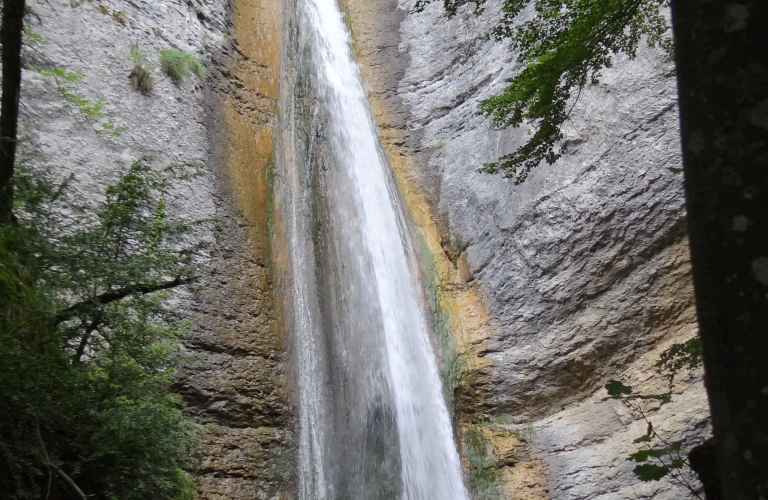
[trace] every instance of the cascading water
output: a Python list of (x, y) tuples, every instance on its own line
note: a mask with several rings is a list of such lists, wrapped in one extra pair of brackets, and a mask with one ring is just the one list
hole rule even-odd
[[(291, 200), (289, 213), (292, 277), (292, 326), (296, 340), (300, 428), (300, 499), (335, 499), (467, 500), (460, 463), (424, 314), (419, 303), (418, 280), (414, 274), (408, 233), (369, 110), (358, 67), (350, 53), (350, 39), (336, 0), (300, 0), (300, 43), (311, 54), (317, 105), (303, 119), (317, 129), (325, 145), (315, 146), (310, 138), (305, 160), (294, 158), (293, 162), (312, 165), (310, 174), (286, 173), (286, 181)], [(327, 128), (317, 114), (326, 115)], [(323, 156), (321, 168), (315, 158)]]

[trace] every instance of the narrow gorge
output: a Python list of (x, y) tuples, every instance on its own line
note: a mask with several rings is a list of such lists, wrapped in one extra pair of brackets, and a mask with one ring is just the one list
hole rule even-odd
[[(495, 129), (478, 110), (479, 102), (500, 92), (515, 70), (515, 51), (490, 36), (504, 2), (489, 0), (481, 14), (466, 4), (451, 18), (437, 0), (417, 10), (415, 0), (30, 0), (41, 42), (25, 51), (20, 113), (26, 151), (34, 151), (61, 175), (73, 175), (82, 203), (93, 203), (122, 167), (147, 154), (158, 164), (191, 163), (205, 170), (169, 209), (195, 219), (211, 221), (210, 271), (197, 286), (174, 295), (174, 305), (192, 319), (173, 388), (200, 429), (201, 443), (194, 483), (198, 500), (376, 499), (429, 500), (541, 499), (574, 500), (672, 499), (704, 498), (698, 477), (689, 468), (653, 481), (641, 481), (628, 457), (642, 448), (637, 439), (653, 429), (684, 456), (711, 436), (702, 367), (681, 369), (671, 386), (655, 365), (665, 351), (698, 335), (686, 227), (674, 62), (664, 50), (641, 45), (634, 59), (623, 54), (574, 100), (564, 127), (563, 155), (552, 164), (541, 163), (522, 184), (476, 169), (519, 147), (532, 134), (530, 127)], [(154, 85), (148, 93), (138, 92), (130, 77), (139, 51), (153, 61), (169, 46), (197, 56), (206, 71), (175, 82), (151, 62)], [(94, 124), (60, 99), (60, 84), (39, 68), (62, 68), (83, 75), (73, 86), (77, 94), (103, 100), (103, 114), (120, 134), (94, 133)], [(672, 393), (668, 399), (637, 402), (611, 397), (604, 387), (613, 379), (642, 394)]]

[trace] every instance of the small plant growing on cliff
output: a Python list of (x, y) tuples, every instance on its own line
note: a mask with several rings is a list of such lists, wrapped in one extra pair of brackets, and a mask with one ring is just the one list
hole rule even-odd
[(612, 379), (605, 387), (611, 398), (621, 400), (632, 412), (637, 417), (641, 418), (647, 425), (646, 433), (633, 440), (634, 444), (640, 445), (642, 449), (630, 455), (628, 459), (638, 464), (632, 471), (642, 481), (656, 481), (668, 475), (675, 482), (687, 489), (697, 498), (701, 498), (697, 490), (688, 478), (693, 470), (689, 460), (682, 454), (682, 442), (671, 442), (655, 428), (644, 407), (644, 402), (655, 401), (663, 404), (671, 400), (676, 376), (683, 369), (693, 370), (701, 364), (701, 342), (697, 336), (687, 342), (674, 345), (665, 351), (655, 365), (658, 374), (665, 378), (668, 384), (668, 391), (660, 394), (636, 394), (631, 387)]
[(448, 387), (452, 394), (460, 386), (460, 381), (466, 369), (466, 359), (462, 356), (455, 352), (454, 348), (449, 348), (445, 355), (445, 375)]
[(513, 435), (520, 441), (524, 443), (529, 443), (535, 438), (536, 434), (536, 430), (532, 422), (528, 421), (515, 431), (513, 431)]
[(127, 18), (124, 12), (122, 11), (114, 11), (112, 14), (113, 19), (114, 19), (121, 24), (125, 25), (127, 22)]
[(460, 257), (469, 246), (467, 242), (464, 242), (460, 236), (454, 236), (451, 242), (451, 248), (449, 253), (449, 257), (452, 263), (456, 265)]
[(141, 66), (138, 65), (133, 67), (129, 75), (132, 82), (133, 86), (143, 94), (146, 95), (150, 93), (153, 87), (153, 78), (147, 70)]
[(512, 423), (512, 419), (510, 415), (506, 414), (501, 414), (497, 415), (492, 415), (488, 417), (488, 423), (491, 425), (507, 425)]
[(488, 450), (489, 446), (489, 440), (476, 426), (468, 426), (464, 432), (463, 436), (469, 467), (470, 485), (474, 491), (486, 498), (495, 492), (495, 487), (499, 472), (496, 466), (496, 459), (493, 454)]
[[(112, 11), (111, 14), (108, 8), (101, 4), (98, 4), (98, 7), (101, 13), (105, 15), (110, 15), (113, 19), (121, 24), (125, 25), (127, 22), (126, 14), (122, 11)], [(75, 5), (71, 5), (74, 7)]]
[(160, 50), (161, 69), (172, 81), (175, 85), (179, 85), (183, 79), (193, 73), (202, 78), (204, 75), (204, 67), (198, 58), (181, 50), (174, 48), (168, 48)]
[(138, 47), (135, 43), (130, 50), (130, 58), (134, 64), (134, 66), (129, 75), (134, 87), (145, 95), (152, 91), (154, 80), (151, 74), (154, 68), (153, 64), (149, 62), (148, 57)]

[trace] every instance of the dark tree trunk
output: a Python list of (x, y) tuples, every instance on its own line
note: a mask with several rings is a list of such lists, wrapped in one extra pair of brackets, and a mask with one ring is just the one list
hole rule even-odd
[(1, 30), (2, 52), (2, 99), (0, 111), (0, 223), (9, 223), (13, 221), (13, 178), (15, 162), (19, 102), (19, 94), (21, 82), (21, 53), (23, 21), (25, 6), (25, 0), (2, 0), (2, 26)]
[(706, 500), (724, 500), (722, 493), (722, 487), (717, 462), (717, 456), (714, 444), (714, 440), (710, 438), (700, 445), (693, 448), (690, 452), (688, 456), (690, 466), (698, 476), (703, 485)]
[(679, 92), (686, 195), (695, 291), (703, 350), (706, 385), (710, 400), (716, 455), (724, 497), (729, 500), (768, 499), (768, 0), (672, 0), (672, 5)]

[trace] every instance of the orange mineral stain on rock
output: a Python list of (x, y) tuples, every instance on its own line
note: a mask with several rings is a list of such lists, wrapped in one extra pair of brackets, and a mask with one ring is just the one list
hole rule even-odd
[(274, 207), (273, 184), (283, 21), (283, 0), (234, 0), (232, 7), (233, 37), (227, 43), (212, 83), (218, 104), (219, 130), (212, 130), (214, 155), (217, 159), (224, 198), (217, 214), (222, 220), (216, 251), (217, 279), (201, 293), (206, 314), (200, 322), (203, 341), (214, 352), (191, 369), (188, 383), (195, 393), (215, 401), (201, 405), (201, 420), (208, 425), (202, 437), (205, 445), (204, 459), (196, 483), (200, 500), (245, 500), (255, 498), (283, 498), (291, 488), (293, 445), (291, 410), (286, 389), (285, 370), (285, 333), (281, 318), (282, 299), (277, 292), (273, 262), (275, 229), (281, 227)]
[(232, 78), (228, 82), (223, 112), (227, 129), (227, 149), (225, 163), (230, 185), (236, 197), (237, 205), (251, 225), (251, 237), (257, 254), (266, 257), (270, 254), (269, 228), (272, 198), (271, 173), (275, 146), (274, 129), (277, 116), (282, 28), (282, 2), (278, 0), (263, 0), (255, 2), (235, 0), (233, 11), (236, 56), (231, 67)]

